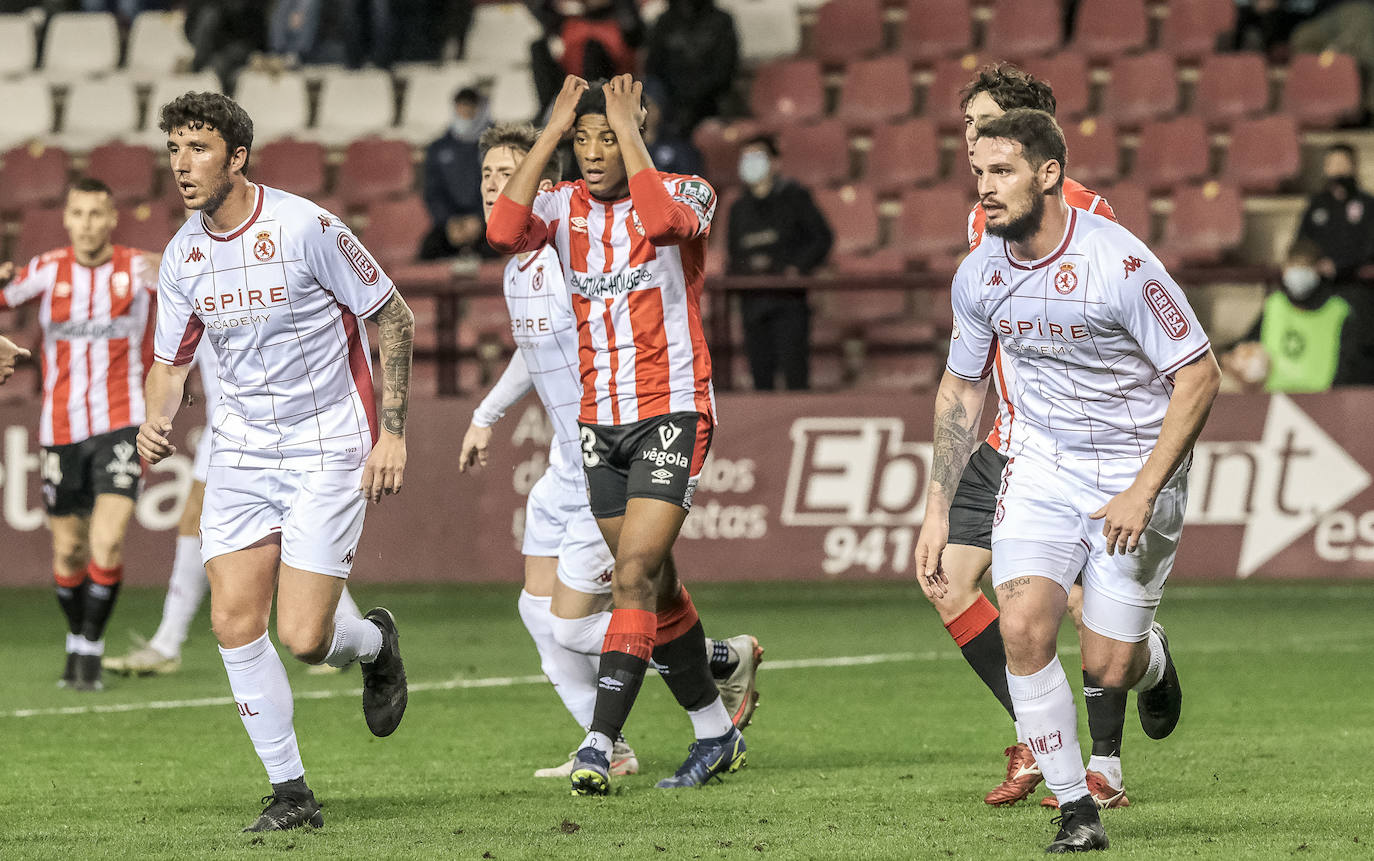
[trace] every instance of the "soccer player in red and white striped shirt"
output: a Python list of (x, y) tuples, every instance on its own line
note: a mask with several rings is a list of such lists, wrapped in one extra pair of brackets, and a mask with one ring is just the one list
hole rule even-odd
[(155, 286), (151, 266), (140, 251), (111, 243), (116, 216), (109, 187), (95, 178), (76, 180), (67, 195), (63, 221), (73, 244), (37, 256), (0, 293), (0, 309), (13, 308), (37, 299), (44, 337), (42, 360), (44, 393), (39, 425), (44, 498), (52, 537), (58, 601), (68, 621), (67, 664), (60, 684), (85, 691), (100, 689), (104, 631), (121, 584), (123, 545), (143, 474), (135, 446), (138, 425), (144, 420), (143, 377), (150, 360)]
[[(700, 177), (664, 174), (655, 169), (641, 135), (644, 119), (641, 84), (624, 75), (597, 86), (570, 75), (556, 99), (548, 126), (508, 181), (490, 216), (487, 239), (499, 252), (518, 253), (553, 245), (563, 268), (577, 322), (582, 393), (579, 423), (591, 508), (616, 560), (612, 583), (614, 609), (602, 650), (593, 725), (576, 755), (571, 777), (574, 794), (603, 795), (609, 788), (609, 755), (631, 708), (651, 658), (692, 720), (698, 741), (675, 775), (658, 783), (663, 788), (704, 785), (711, 777), (743, 766), (745, 746), (717, 692), (706, 659), (703, 627), (673, 564), (671, 549), (687, 513), (715, 422), (709, 359), (700, 317), (706, 241), (716, 204), (715, 191)], [(537, 195), (539, 177), (562, 139), (569, 134), (583, 179)]]

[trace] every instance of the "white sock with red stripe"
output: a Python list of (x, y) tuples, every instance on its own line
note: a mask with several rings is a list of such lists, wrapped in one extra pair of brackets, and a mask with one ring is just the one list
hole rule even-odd
[(220, 650), (241, 719), (271, 782), (275, 784), (303, 776), (304, 772), (293, 724), (294, 701), (285, 668), (267, 633), (246, 646)]
[(1062, 806), (1087, 795), (1086, 774), (1077, 737), (1077, 713), (1072, 690), (1057, 656), (1042, 669), (1028, 676), (1019, 676), (1007, 671), (1008, 684), (1023, 742), (1029, 746), (1040, 768), (1047, 786), (1056, 796)]
[(183, 644), (187, 638), (190, 626), (208, 588), (208, 582), (200, 555), (200, 536), (178, 536), (172, 569), (160, 624), (149, 645), (159, 653), (169, 658), (178, 658)]
[[(596, 698), (596, 682), (600, 643), (596, 646), (598, 653), (594, 659), (583, 653), (570, 649), (559, 642), (555, 626), (566, 621), (555, 618), (551, 611), (551, 597), (534, 595), (522, 590), (518, 600), (518, 608), (521, 619), (533, 639), (540, 658), (541, 669), (578, 725), (586, 729), (591, 725)], [(590, 616), (579, 630), (584, 633), (594, 631), (599, 627), (602, 641), (609, 621), (609, 612), (603, 624), (597, 625), (601, 621)]]

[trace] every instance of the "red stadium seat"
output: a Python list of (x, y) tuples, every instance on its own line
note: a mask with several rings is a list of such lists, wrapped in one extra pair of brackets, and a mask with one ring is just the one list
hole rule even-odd
[(1266, 64), (1262, 55), (1255, 53), (1214, 54), (1206, 57), (1202, 64), (1194, 98), (1193, 111), (1211, 127), (1226, 127), (1236, 120), (1261, 114), (1268, 109), (1269, 93)]
[(910, 114), (913, 106), (913, 87), (906, 60), (895, 55), (851, 63), (846, 69), (837, 114), (850, 128), (872, 128), (879, 124)]
[(1078, 6), (1074, 22), (1073, 50), (1096, 62), (1106, 62), (1118, 56), (1136, 51), (1144, 47), (1148, 39), (1148, 20), (1145, 0), (1082, 0)]
[(160, 253), (164, 250), (181, 223), (177, 221), (174, 225), (164, 205), (157, 201), (119, 208), (118, 221), (113, 234), (113, 241), (118, 244)]
[(1121, 182), (1104, 189), (1098, 189), (1114, 212), (1117, 221), (1136, 236), (1148, 243), (1151, 239), (1152, 218), (1150, 211), (1150, 196), (1147, 188), (1139, 183), (1131, 182)]
[(24, 210), (21, 217), (19, 231), (12, 258), (17, 266), (24, 266), (34, 257), (53, 249), (71, 245), (70, 240), (63, 223), (63, 207), (38, 208), (32, 207)]
[(253, 153), (252, 170), (255, 181), (312, 199), (322, 195), (325, 189), (325, 149), (320, 143), (294, 140), (289, 138), (269, 142)]
[(758, 69), (753, 80), (750, 98), (751, 111), (757, 120), (767, 123), (804, 122), (821, 116), (824, 110), (824, 94), (820, 65), (816, 60), (790, 59), (767, 64)]
[(68, 184), (69, 155), (60, 147), (47, 147), (36, 145), (16, 147), (3, 154), (3, 165), (0, 169), (0, 212), (15, 213), (38, 207), (54, 205), (62, 201)]
[(1242, 121), (1233, 126), (1224, 179), (1246, 192), (1271, 193), (1278, 190), (1281, 185), (1297, 176), (1301, 168), (1300, 138), (1296, 122), (1289, 116), (1276, 115), (1262, 118)]
[(932, 390), (937, 385), (944, 368), (942, 357), (934, 351), (894, 354), (878, 353), (866, 356), (861, 370), (855, 380), (855, 388), (862, 391), (912, 392)]
[(1062, 41), (1062, 19), (1058, 0), (995, 0), (990, 21), (987, 28), (983, 51), (988, 57), (1020, 63), (1031, 57), (1047, 55), (1059, 49)]
[(364, 244), (384, 268), (415, 261), (421, 241), (432, 225), (429, 214), (419, 196), (410, 196), (396, 200), (381, 200), (372, 203), (368, 210), (368, 226), (362, 237)]
[(874, 323), (891, 321), (908, 315), (908, 291), (900, 289), (872, 288), (825, 291), (818, 307), (818, 317), (843, 337)]
[(1087, 114), (1090, 106), (1089, 71), (1085, 58), (1079, 53), (1065, 51), (1050, 57), (1026, 61), (1025, 70), (1052, 86), (1056, 102), (1056, 115), (1061, 123), (1082, 117)]
[(1111, 65), (1111, 81), (1106, 91), (1104, 113), (1112, 118), (1120, 127), (1135, 128), (1145, 123), (1173, 115), (1177, 110), (1179, 94), (1173, 57), (1163, 52), (1151, 52), (1145, 54), (1121, 58)]
[(1212, 53), (1216, 49), (1219, 36), (1233, 30), (1235, 26), (1236, 10), (1235, 0), (1171, 0), (1166, 5), (1168, 13), (1163, 22), (1159, 43), (1161, 49), (1180, 59), (1195, 61)]
[(926, 88), (922, 103), (921, 115), (930, 118), (943, 131), (959, 131), (962, 135), (963, 125), (963, 115), (961, 105), (961, 91), (976, 74), (978, 65), (971, 57), (959, 60), (946, 60), (936, 63), (931, 81)]
[(1304, 128), (1329, 128), (1360, 113), (1360, 73), (1355, 60), (1348, 55), (1327, 52), (1320, 54), (1300, 54), (1294, 57), (1289, 67), (1283, 98), (1284, 110)]
[(414, 185), (414, 172), (410, 145), (403, 141), (367, 138), (349, 143), (338, 176), (337, 191), (347, 207), (365, 206), (374, 201), (401, 196), (410, 192)]
[(1142, 131), (1132, 178), (1155, 190), (1165, 190), (1204, 178), (1209, 171), (1209, 140), (1202, 120), (1196, 117), (1188, 116), (1147, 124)]
[(911, 62), (926, 65), (938, 60), (960, 56), (968, 52), (973, 44), (972, 31), (972, 18), (969, 0), (909, 0), (900, 35), (900, 53)]
[(973, 195), (973, 184), (963, 179), (926, 189), (909, 189), (902, 197), (902, 212), (899, 220), (895, 245), (903, 251), (909, 260), (931, 266), (952, 264), (968, 247), (968, 216)]
[(939, 142), (934, 123), (928, 119), (910, 119), (898, 124), (880, 126), (874, 130), (867, 166), (867, 179), (880, 195), (896, 195), (909, 186), (929, 184), (937, 179), (940, 166), (940, 153)]
[(877, 247), (879, 240), (879, 228), (876, 199), (872, 189), (865, 185), (847, 185), (837, 189), (815, 192), (815, 201), (834, 233), (833, 256), (845, 256), (869, 253)]
[(764, 126), (752, 120), (738, 120), (727, 123), (716, 118), (708, 118), (701, 123), (693, 133), (693, 143), (702, 154), (704, 163), (704, 176), (718, 189), (728, 188), (738, 183), (738, 159), (743, 143), (755, 135), (764, 131)]
[(146, 147), (115, 142), (102, 145), (91, 151), (86, 173), (105, 182), (110, 186), (116, 203), (122, 205), (154, 198), (156, 183), (156, 161), (153, 152)]
[(1119, 174), (1119, 150), (1115, 126), (1110, 120), (1089, 118), (1077, 123), (1063, 123), (1067, 148), (1068, 166), (1067, 173), (1076, 180), (1091, 186), (1114, 182)]
[(854, 60), (878, 53), (883, 48), (883, 14), (880, 0), (829, 0), (818, 9), (815, 32), (823, 35), (817, 41), (815, 55), (823, 63), (829, 65), (843, 65)]
[(843, 123), (832, 118), (810, 126), (792, 125), (783, 129), (778, 138), (780, 168), (782, 173), (808, 186), (825, 186), (845, 181), (849, 176), (849, 162), (848, 139)]
[(1235, 187), (1214, 182), (1178, 188), (1172, 196), (1173, 210), (1168, 219), (1161, 248), (1161, 258), (1186, 264), (1208, 264), (1220, 262), (1228, 252), (1240, 245), (1245, 231), (1241, 196)]

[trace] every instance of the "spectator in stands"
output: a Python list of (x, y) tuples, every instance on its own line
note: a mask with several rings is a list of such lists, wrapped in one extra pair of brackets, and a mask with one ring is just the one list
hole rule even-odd
[(1296, 237), (1311, 240), (1321, 249), (1322, 255), (1318, 268), (1322, 276), (1335, 282), (1338, 290), (1346, 290), (1358, 280), (1370, 280), (1374, 273), (1369, 270), (1374, 261), (1374, 196), (1360, 189), (1357, 178), (1357, 164), (1354, 148), (1347, 144), (1339, 143), (1329, 146), (1323, 159), (1324, 188), (1310, 198)]
[(419, 254), (421, 259), (435, 259), (475, 253), (491, 254), (486, 248), (480, 181), (478, 139), (491, 122), (487, 105), (474, 88), (466, 87), (456, 92), (453, 102), (454, 110), (448, 130), (427, 147), (424, 168), (424, 198), (434, 224), (422, 242)]
[(658, 80), (666, 90), (667, 102), (673, 106), (672, 128), (675, 133), (687, 138), (702, 119), (722, 114), (722, 103), (731, 91), (739, 66), (739, 45), (733, 18), (729, 13), (716, 7), (713, 0), (668, 0), (668, 7), (652, 26), (646, 43), (646, 76)]
[(1313, 5), (1319, 7), (1314, 17), (1294, 27), (1290, 41), (1291, 50), (1296, 53), (1319, 53), (1329, 50), (1352, 56), (1360, 66), (1365, 83), (1366, 110), (1374, 112), (1374, 88), (1368, 85), (1374, 73), (1374, 0), (1318, 0)]
[[(635, 0), (525, 0), (527, 6), (543, 28), (543, 37), (531, 45), (533, 74), (542, 111), (548, 107), (559, 90), (566, 75), (574, 75), (589, 81), (637, 72), (635, 50), (644, 40), (644, 26)], [(550, 43), (556, 39), (561, 46), (561, 55), (555, 56)]]
[[(777, 174), (777, 144), (771, 136), (762, 135), (749, 139), (742, 149), (738, 174), (747, 191), (731, 208), (728, 227), (728, 273), (738, 275), (809, 275), (825, 262), (833, 242), (832, 231), (807, 190), (798, 183)], [(776, 372), (781, 370), (787, 390), (809, 388), (810, 314), (805, 289), (762, 289), (740, 292), (740, 306), (748, 357), (756, 390), (774, 390)]]
[(1222, 358), (1222, 367), (1246, 390), (1298, 393), (1327, 391), (1332, 385), (1369, 383), (1368, 358), (1358, 341), (1359, 319), (1347, 301), (1336, 294), (1332, 282), (1320, 274), (1318, 266), (1324, 255), (1319, 245), (1308, 239), (1297, 239), (1290, 248), (1282, 273), (1282, 288), (1266, 297), (1261, 315), (1247, 335)]
[(168, 8), (168, 0), (81, 0), (80, 9), (85, 12), (112, 12), (117, 14), (126, 25), (141, 12), (151, 10), (164, 10)]
[(239, 70), (253, 54), (261, 52), (267, 45), (266, 0), (186, 0), (185, 33), (194, 50), (191, 68), (195, 73), (209, 68), (217, 74), (226, 93), (231, 90)]
[(1275, 61), (1282, 62), (1287, 58), (1289, 41), (1296, 26), (1342, 1), (1338, 0), (1234, 0), (1237, 8), (1236, 27), (1229, 39), (1232, 50), (1263, 52)]
[(663, 106), (670, 104), (662, 87), (654, 82), (646, 82), (644, 90), (644, 101), (646, 116), (643, 138), (656, 168), (662, 172), (689, 175), (703, 173), (703, 164), (701, 154), (690, 140), (677, 134)]
[(437, 62), (442, 59), (448, 39), (457, 39), (457, 56), (462, 56), (467, 32), (473, 19), (474, 5), (470, 0), (412, 0), (394, 5), (396, 37), (396, 60), (400, 62)]

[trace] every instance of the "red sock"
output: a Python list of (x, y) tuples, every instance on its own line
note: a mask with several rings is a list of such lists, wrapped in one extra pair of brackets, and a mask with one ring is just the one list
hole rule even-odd
[(672, 642), (687, 632), (700, 620), (689, 593), (685, 588), (681, 586), (676, 601), (666, 609), (658, 612), (656, 643), (660, 645)]
[(85, 580), (87, 575), (86, 571), (79, 571), (69, 575), (65, 575), (58, 571), (54, 570), (53, 577), (57, 587), (65, 589), (74, 589), (80, 587)]
[(961, 648), (979, 635), (990, 625), (999, 618), (998, 609), (981, 593), (976, 601), (959, 616), (944, 626), (957, 644)]
[(112, 586), (122, 581), (123, 564), (108, 568), (104, 568), (91, 561), (88, 565), (87, 572), (91, 580), (99, 585)]
[(613, 609), (611, 618), (603, 644), (603, 652), (620, 652), (630, 655), (646, 662), (650, 660), (654, 646), (657, 627), (657, 617), (652, 611), (633, 609)]

